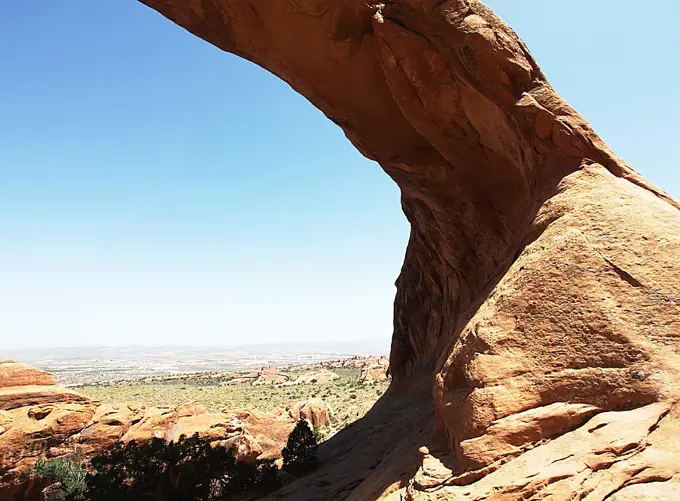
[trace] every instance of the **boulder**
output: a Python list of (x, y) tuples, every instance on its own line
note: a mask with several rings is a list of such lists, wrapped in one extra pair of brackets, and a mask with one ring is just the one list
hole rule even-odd
[(384, 381), (388, 379), (387, 372), (388, 368), (382, 365), (375, 365), (362, 368), (360, 375), (357, 377), (357, 381), (363, 383), (379, 382)]
[(236, 433), (225, 440), (216, 442), (216, 444), (227, 448), (233, 455), (237, 462), (254, 463), (261, 457), (264, 452), (262, 448), (252, 435), (247, 431), (241, 431)]
[(332, 411), (328, 403), (320, 399), (314, 398), (309, 400), (297, 403), (291, 406), (286, 409), (293, 420), (297, 421), (301, 419), (306, 419), (315, 427), (320, 428), (327, 425), (329, 422)]
[(171, 428), (177, 414), (175, 408), (169, 407), (161, 407), (157, 408), (146, 408), (142, 418), (132, 423), (120, 440), (125, 443), (132, 441), (143, 441), (155, 438), (165, 439), (167, 434), (167, 430)]
[(286, 445), (288, 438), (296, 423), (287, 411), (281, 411), (274, 413), (266, 413), (250, 409), (236, 409), (232, 410), (224, 411), (227, 421), (231, 425), (231, 429), (241, 429), (246, 431), (254, 438), (258, 445), (262, 448), (262, 452), (258, 459), (277, 459), (281, 457), (281, 450)]
[(45, 404), (50, 404), (61, 403), (65, 404), (77, 402), (86, 402), (87, 398), (76, 392), (59, 386), (35, 386), (7, 387), (0, 389), (0, 410), (11, 410), (19, 408), (37, 406)]
[(203, 438), (213, 441), (223, 439), (227, 437), (229, 424), (226, 420), (224, 414), (199, 414), (197, 415), (186, 416), (178, 418), (166, 432), (165, 438), (169, 441), (177, 441), (182, 436), (190, 437), (197, 433)]

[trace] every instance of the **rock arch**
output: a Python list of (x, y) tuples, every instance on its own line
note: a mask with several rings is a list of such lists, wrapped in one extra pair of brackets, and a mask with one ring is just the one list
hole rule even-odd
[[(631, 499), (642, 492), (647, 498), (677, 490), (680, 467), (671, 458), (678, 445), (678, 347), (680, 332), (680, 203), (646, 181), (613, 153), (578, 113), (555, 93), (521, 39), (484, 4), (476, 0), (404, 0), (370, 4), (360, 0), (140, 0), (188, 30), (224, 50), (246, 58), (279, 76), (326, 114), (364, 155), (378, 162), (401, 188), (403, 209), (412, 227), (405, 261), (397, 283), (391, 365), (394, 382), (392, 391), (355, 430), (342, 433), (327, 446), (328, 464), (318, 474), (281, 491), (291, 499), (503, 499), (524, 499), (555, 494), (557, 499)], [(375, 442), (349, 462), (345, 459), (359, 439)]]

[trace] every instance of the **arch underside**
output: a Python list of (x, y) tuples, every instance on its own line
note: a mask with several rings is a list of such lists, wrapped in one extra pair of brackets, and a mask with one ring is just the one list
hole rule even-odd
[(141, 0), (176, 23), (223, 50), (242, 56), (282, 78), (339, 126), (364, 155), (376, 161), (401, 188), (403, 209), (412, 227), (405, 260), (397, 282), (391, 362), (394, 385), (367, 416), (324, 445), (320, 470), (280, 491), (271, 499), (488, 499), (526, 499), (554, 493), (600, 499), (627, 499), (639, 492), (675, 492), (680, 466), (671, 460), (678, 443), (670, 438), (680, 429), (677, 417), (678, 337), (680, 333), (680, 215), (678, 202), (646, 181), (609, 149), (584, 119), (555, 93), (522, 41), (502, 20), (478, 0), (409, 0), (371, 4), (355, 0)]

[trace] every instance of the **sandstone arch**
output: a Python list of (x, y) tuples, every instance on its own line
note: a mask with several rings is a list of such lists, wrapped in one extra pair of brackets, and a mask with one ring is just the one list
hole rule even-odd
[[(285, 80), (344, 130), (349, 140), (367, 157), (376, 160), (401, 188), (403, 208), (411, 224), (411, 234), (397, 289), (391, 362), (394, 390), (356, 429), (341, 434), (329, 445), (327, 466), (318, 474), (281, 492), (293, 499), (523, 499), (553, 495), (558, 499), (632, 499), (641, 493), (648, 498), (678, 490), (679, 467), (671, 456), (678, 452), (678, 338), (680, 334), (680, 204), (642, 178), (606, 146), (584, 119), (555, 93), (522, 41), (491, 11), (478, 0), (406, 0), (369, 4), (362, 0), (140, 0), (215, 46), (255, 62)], [(351, 460), (342, 460), (360, 440), (374, 441)], [(389, 418), (406, 424), (401, 425), (377, 426)]]

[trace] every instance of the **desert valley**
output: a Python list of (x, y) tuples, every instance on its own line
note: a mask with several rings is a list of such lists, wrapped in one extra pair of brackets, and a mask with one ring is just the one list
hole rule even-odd
[[(108, 381), (103, 381), (93, 362), (84, 364), (81, 352), (79, 370), (66, 363), (67, 357), (60, 358), (62, 370), (56, 380), (52, 374), (27, 365), (7, 360), (0, 364), (0, 499), (40, 499), (46, 485), (34, 472), (37, 462), (43, 458), (55, 461), (76, 457), (85, 462), (116, 444), (160, 438), (167, 441), (177, 441), (183, 436), (198, 436), (214, 444), (223, 444), (241, 461), (280, 460), (282, 450), (297, 421), (306, 420), (314, 430), (317, 442), (321, 443), (365, 414), (389, 386), (387, 356), (349, 356), (336, 360), (310, 361), (310, 359), (332, 357), (332, 351), (321, 354), (290, 350), (288, 354), (274, 357), (308, 362), (265, 366), (258, 369), (222, 371), (168, 372), (168, 360), (177, 360), (187, 355), (180, 349), (156, 349), (156, 360), (161, 358), (158, 353), (173, 354), (165, 357), (165, 373), (151, 375), (141, 370), (126, 373), (115, 368), (116, 352), (123, 366), (133, 365), (129, 350), (109, 350)], [(240, 361), (240, 367), (251, 365), (253, 360)], [(260, 349), (260, 356), (268, 349)]]

